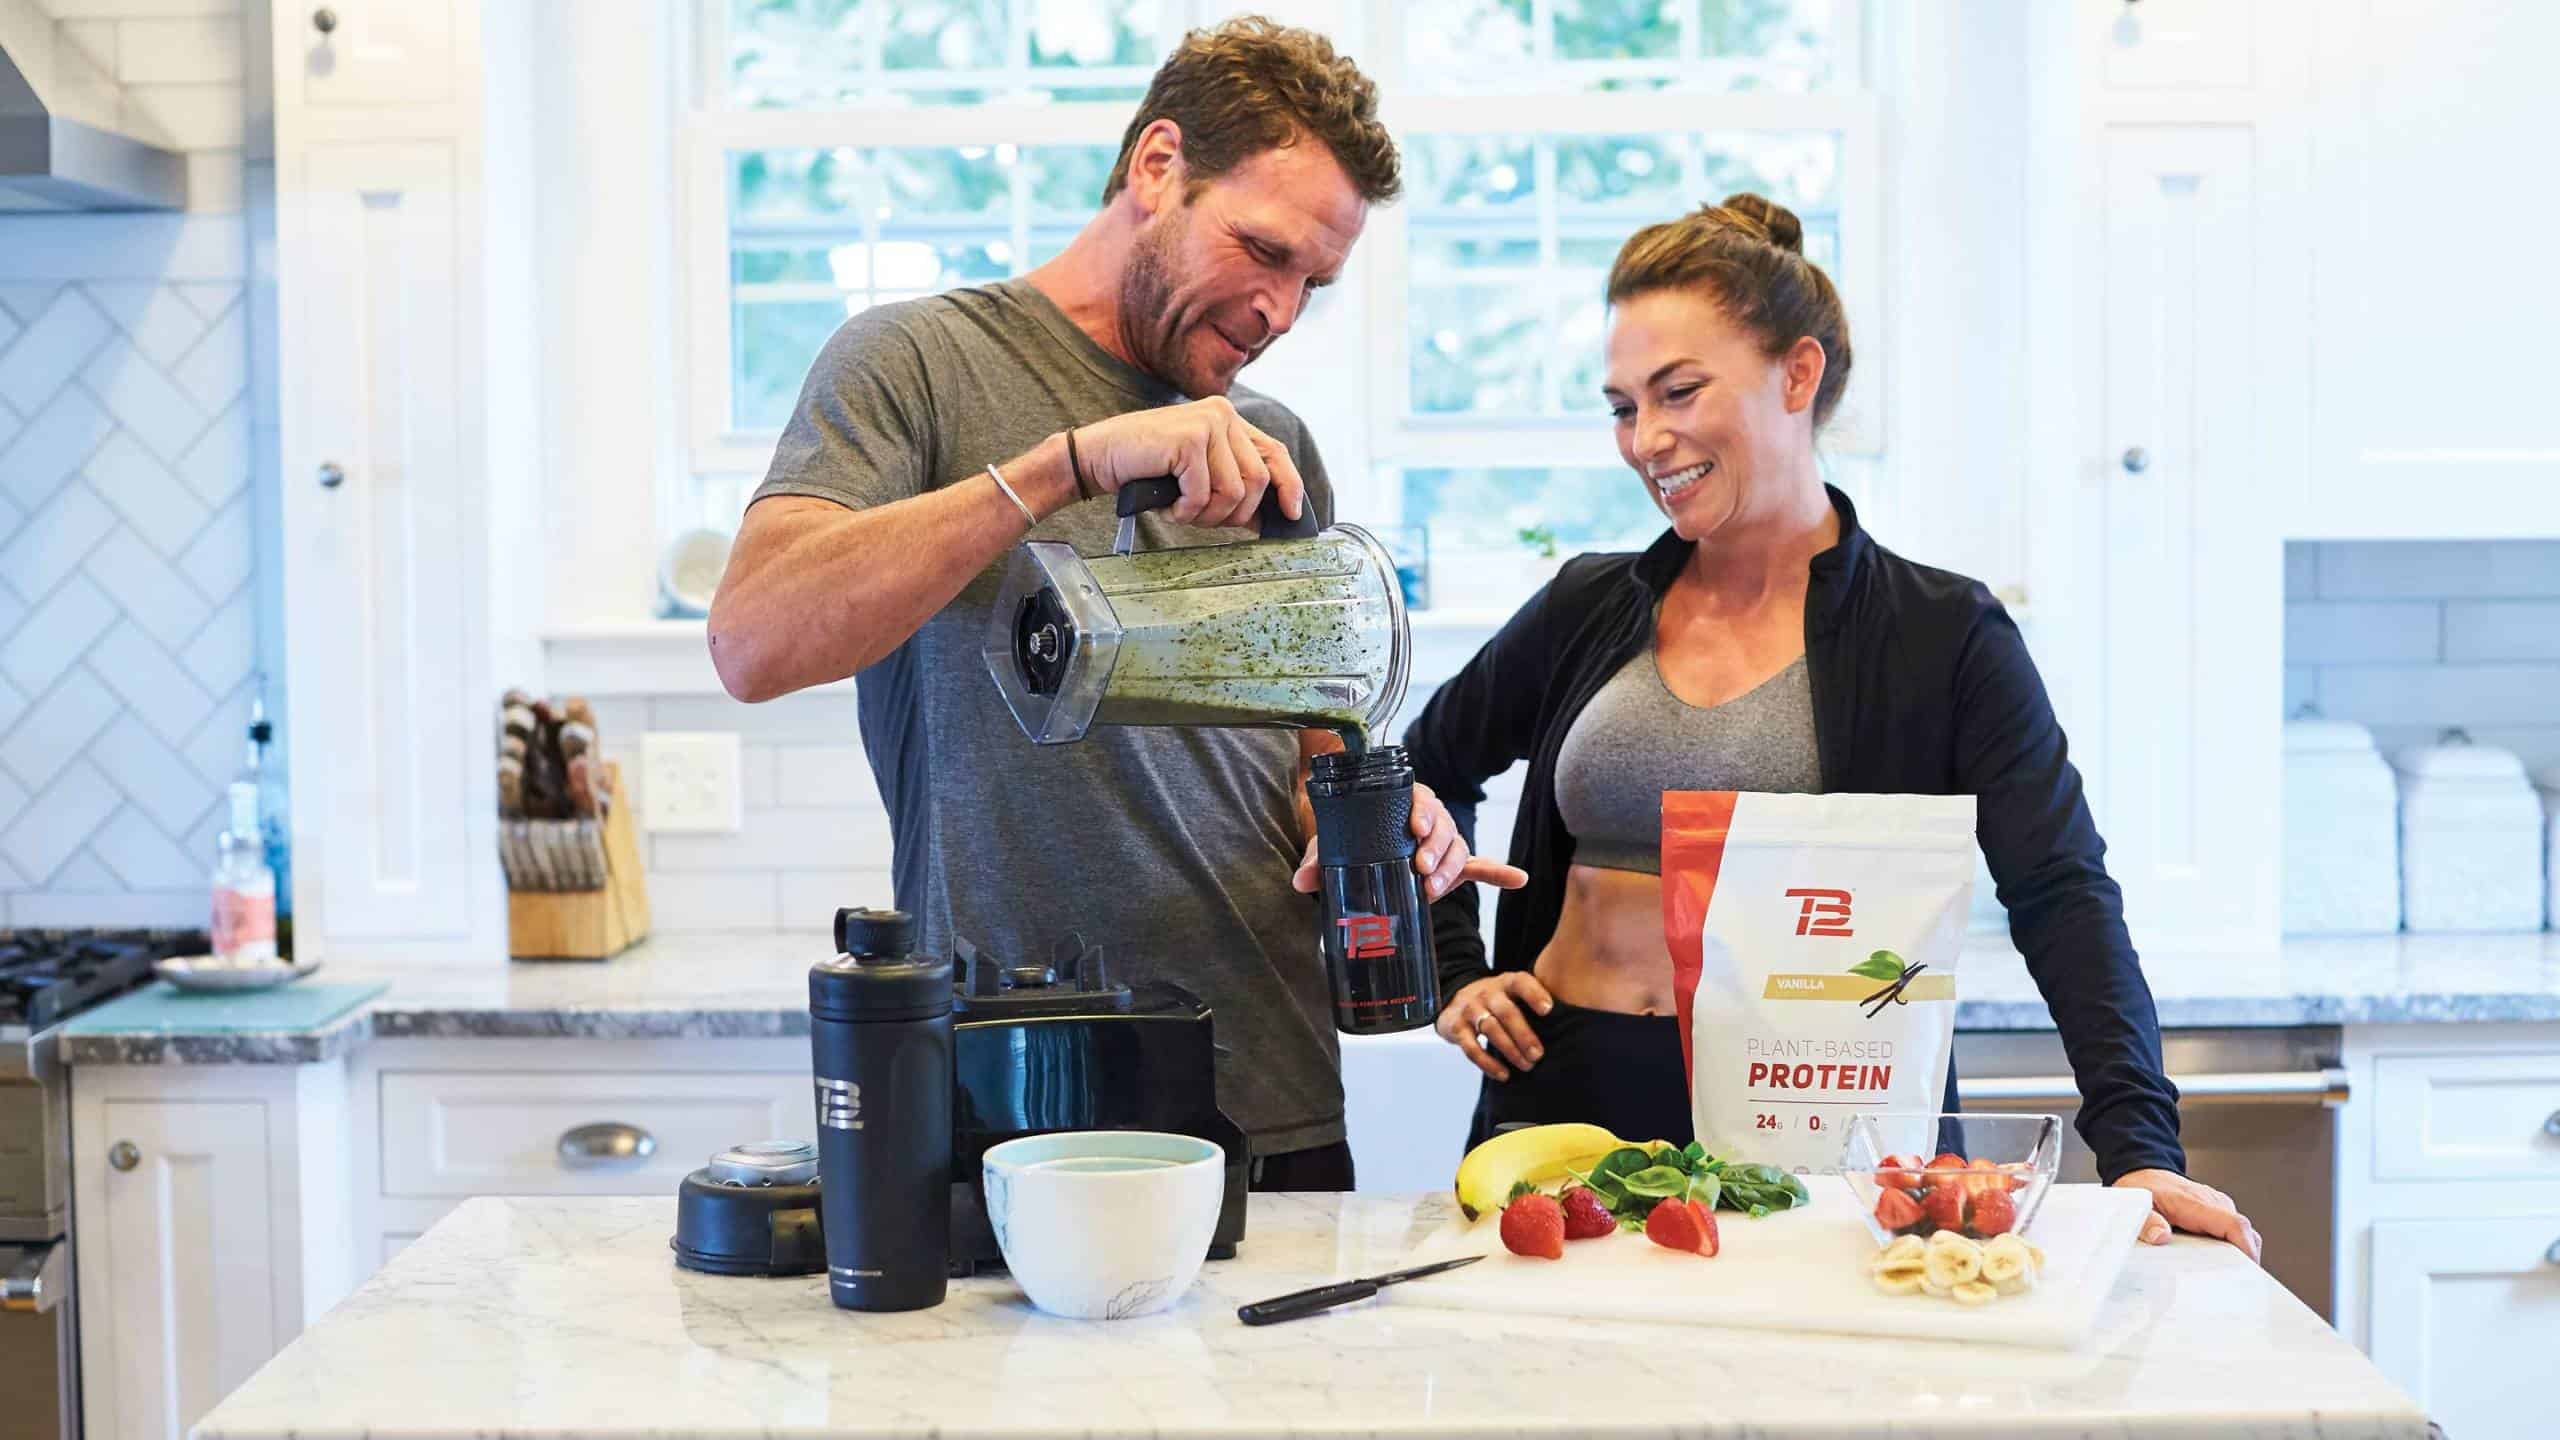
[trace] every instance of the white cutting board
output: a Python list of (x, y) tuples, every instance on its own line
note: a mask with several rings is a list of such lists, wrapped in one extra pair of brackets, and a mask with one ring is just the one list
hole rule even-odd
[(1668, 1249), (1632, 1232), (1567, 1243), (1565, 1258), (1553, 1261), (1511, 1254), (1500, 1243), (1497, 1217), (1457, 1221), (1425, 1238), (1404, 1263), (1416, 1265), (1472, 1253), (1488, 1255), (1483, 1262), (1381, 1291), (1394, 1304), (1490, 1312), (1996, 1343), (2055, 1349), (2075, 1348), (2088, 1335), (2152, 1207), (2148, 1192), (2087, 1185), (2055, 1185), (2025, 1234), (2048, 1254), (2037, 1288), (1978, 1308), (1927, 1295), (1889, 1296), (1875, 1288), (1865, 1268), (1878, 1247), (1862, 1221), (1854, 1193), (1838, 1176), (1806, 1177), (1815, 1203), (1755, 1220), (1736, 1212), (1717, 1212), (1721, 1252), (1712, 1260)]

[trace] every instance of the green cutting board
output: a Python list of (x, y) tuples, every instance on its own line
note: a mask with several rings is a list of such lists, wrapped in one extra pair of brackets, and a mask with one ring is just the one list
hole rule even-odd
[(266, 991), (234, 993), (185, 992), (161, 981), (84, 1012), (63, 1025), (63, 1033), (83, 1035), (152, 1033), (262, 1033), (319, 1031), (389, 989), (389, 981), (323, 982), (304, 980)]

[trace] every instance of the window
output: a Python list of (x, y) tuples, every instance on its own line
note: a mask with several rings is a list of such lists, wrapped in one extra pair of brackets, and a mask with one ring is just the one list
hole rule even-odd
[[(1619, 244), (1635, 229), (1739, 189), (1769, 193), (1804, 219), (1807, 253), (1841, 281), (1860, 338), (1874, 335), (1878, 125), (1862, 79), (1858, 0), (1348, 0), (1336, 38), (1378, 82), (1407, 163), (1405, 200), (1376, 212), (1352, 263), (1368, 308), (1353, 319), (1357, 374), (1330, 406), (1284, 391), (1325, 441), (1344, 517), (1372, 524), (1433, 571), (1434, 609), (1507, 609), (1563, 554), (1645, 541), (1660, 519), (1619, 463), (1600, 394), (1603, 278)], [(701, 69), (686, 123), (692, 479), (674, 506), (677, 524), (733, 527), (818, 347), (846, 315), (866, 306), (1019, 273), (1053, 255), (1091, 215), (1135, 97), (1182, 30), (1246, 7), (1292, 19), (1287, 2), (1252, 6), (1197, 0), (698, 0)], [(1826, 438), (1838, 466), (1873, 448), (1876, 375), (1865, 367)]]

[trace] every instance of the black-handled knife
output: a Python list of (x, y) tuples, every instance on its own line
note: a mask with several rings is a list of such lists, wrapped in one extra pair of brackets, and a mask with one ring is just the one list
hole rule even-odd
[(1468, 1256), (1423, 1266), (1299, 1291), (1242, 1306), (1237, 1312), (1239, 1320), (1246, 1325), (1263, 1325), (1307, 1316), (1375, 1296), (1382, 1287), (1436, 1274), (1478, 1262), (1484, 1256)]

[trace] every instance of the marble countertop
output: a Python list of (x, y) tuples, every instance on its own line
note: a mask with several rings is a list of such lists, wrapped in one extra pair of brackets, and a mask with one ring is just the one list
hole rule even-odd
[[(807, 1034), (806, 971), (829, 943), (817, 933), (659, 936), (605, 962), (496, 962), (467, 970), (369, 969), (359, 961), (323, 967), (322, 977), (333, 981), (388, 980), (391, 987), (370, 1005), (332, 1021), (325, 1034), (287, 1029), (183, 1037), (163, 1028), (144, 1036), (69, 1036), (66, 1053), (73, 1064), (290, 1063), (333, 1057), (377, 1037), (787, 1037)], [(2149, 954), (2143, 962), (2164, 1028), (2560, 1020), (2560, 933), (2501, 935), (2411, 935), (2288, 941), (2278, 951), (2252, 954)], [(1977, 937), (1960, 962), (1959, 1030), (2049, 1030), (2050, 1013), (2016, 953), (1997, 937)]]
[(1472, 1314), (1374, 1302), (1263, 1329), (1236, 1322), (1236, 1305), (1321, 1281), (1387, 1269), (1446, 1215), (1447, 1196), (1255, 1196), (1241, 1256), (1212, 1266), (1176, 1309), (1134, 1321), (1075, 1323), (1039, 1315), (1002, 1274), (957, 1283), (942, 1307), (897, 1316), (834, 1310), (821, 1280), (714, 1277), (678, 1270), (668, 1257), (672, 1199), (472, 1199), (426, 1234), (203, 1418), (195, 1440), (353, 1440), (358, 1437), (856, 1436), (1428, 1435), (1590, 1433), (1697, 1436), (2006, 1436), (2421, 1437), (2425, 1419), (2364, 1357), (2227, 1245), (2185, 1238), (2131, 1257), (2089, 1343), (2073, 1352)]

